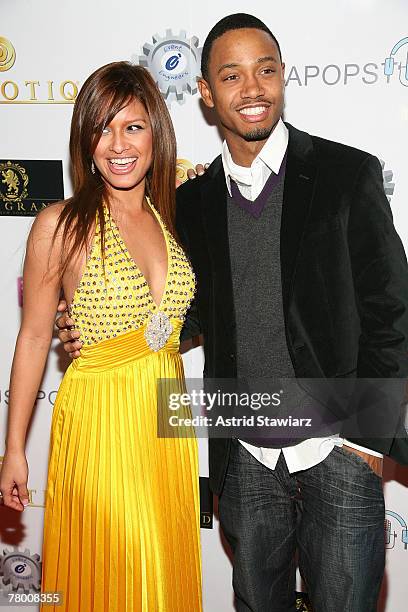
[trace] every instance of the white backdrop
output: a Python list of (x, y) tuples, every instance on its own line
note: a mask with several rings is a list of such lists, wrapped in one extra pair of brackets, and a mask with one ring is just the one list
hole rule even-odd
[[(204, 5), (173, 0), (172, 4), (159, 0), (151, 5), (130, 0), (65, 0), (0, 0), (0, 33), (15, 49), (15, 63), (8, 68), (0, 39), (0, 160), (63, 160), (65, 196), (71, 195), (68, 156), (68, 139), (72, 105), (67, 99), (94, 69), (113, 60), (130, 60), (142, 56), (145, 43), (149, 43), (147, 58), (154, 56), (153, 36), (177, 38), (194, 50), (202, 46), (206, 34), (215, 22), (226, 14), (249, 10), (268, 24), (280, 41), (286, 66), (287, 84), (285, 118), (299, 128), (370, 151), (383, 160), (386, 190), (390, 198), (396, 225), (404, 242), (408, 245), (408, 180), (406, 146), (408, 131), (408, 102), (407, 43), (394, 53), (394, 74), (384, 75), (384, 63), (396, 43), (408, 36), (408, 5), (406, 0), (315, 0), (311, 2), (288, 0), (280, 5), (254, 0), (248, 10), (248, 2), (225, 0)], [(27, 446), (30, 474), (31, 503), (21, 517), (0, 509), (0, 600), (11, 587), (8, 578), (10, 567), (3, 561), (15, 545), (26, 555), (15, 571), (31, 572), (34, 583), (41, 553), (42, 523), (49, 430), (53, 403), (63, 367), (61, 355), (53, 349), (41, 388)], [(19, 216), (0, 216), (1, 301), (0, 436), (0, 457), (4, 451), (4, 437), (10, 364), (20, 320), (16, 280), (20, 276), (25, 241), (32, 218)], [(399, 612), (406, 610), (408, 553), (408, 472), (390, 462), (386, 466), (385, 483), (386, 503), (387, 571), (380, 610)], [(170, 108), (178, 140), (178, 157), (194, 163), (211, 160), (221, 150), (217, 128), (204, 116), (198, 94), (183, 93), (184, 104), (173, 101)], [(221, 543), (218, 524), (216, 519), (212, 530), (202, 529), (205, 612), (232, 612), (231, 565)], [(201, 347), (185, 354), (186, 374), (199, 376), (202, 368)], [(200, 475), (207, 475), (206, 443), (200, 441)]]

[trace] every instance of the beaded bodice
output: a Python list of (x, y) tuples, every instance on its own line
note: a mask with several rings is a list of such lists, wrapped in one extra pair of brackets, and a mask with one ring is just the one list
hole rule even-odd
[(132, 258), (106, 206), (105, 209), (105, 225), (104, 266), (102, 258), (100, 225), (97, 221), (93, 242), (82, 277), (74, 295), (72, 303), (69, 308), (70, 315), (79, 331), (84, 345), (89, 345), (138, 329), (149, 322), (150, 318), (159, 312), (164, 313), (169, 317), (183, 320), (193, 298), (195, 290), (195, 276), (186, 255), (167, 229), (158, 212), (149, 201), (149, 204), (161, 226), (166, 243), (168, 267), (164, 291), (160, 304), (156, 305), (151, 295), (148, 283)]

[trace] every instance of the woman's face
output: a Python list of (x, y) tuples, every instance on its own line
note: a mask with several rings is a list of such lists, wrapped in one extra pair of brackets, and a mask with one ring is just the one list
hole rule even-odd
[(144, 186), (144, 180), (152, 162), (152, 134), (150, 120), (143, 104), (135, 99), (117, 113), (112, 120), (104, 129), (94, 153), (93, 158), (95, 164), (106, 183), (114, 189), (125, 190), (131, 190), (140, 186)]

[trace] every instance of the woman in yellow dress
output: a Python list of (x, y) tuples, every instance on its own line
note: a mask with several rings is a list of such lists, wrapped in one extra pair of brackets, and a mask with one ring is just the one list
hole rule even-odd
[[(8, 431), (0, 486), (5, 504), (21, 512), (28, 501), (27, 488), (28, 471), (24, 448), (28, 423), (46, 362), (61, 286), (70, 303), (70, 314), (83, 340), (82, 355), (70, 365), (59, 389), (52, 420), (44, 528), (42, 592), (61, 592), (62, 604), (54, 609), (74, 612), (198, 612), (202, 609), (197, 444), (194, 437), (158, 438), (157, 379), (171, 379), (182, 392), (184, 383), (182, 361), (178, 350), (180, 332), (195, 289), (194, 273), (174, 233), (176, 146), (170, 115), (148, 71), (121, 61), (99, 68), (86, 80), (75, 104), (71, 127), (70, 150), (74, 182), (74, 197), (43, 210), (37, 217), (29, 234), (24, 270), (24, 311), (12, 368)], [(41, 609), (49, 610), (55, 607), (45, 604)]]

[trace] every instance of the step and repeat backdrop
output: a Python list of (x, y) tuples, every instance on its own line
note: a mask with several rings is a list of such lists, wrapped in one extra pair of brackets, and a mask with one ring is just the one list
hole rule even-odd
[[(210, 27), (224, 15), (249, 9), (246, 2), (226, 0), (202, 5), (174, 0), (170, 3), (158, 0), (149, 5), (131, 0), (75, 0), (57, 2), (50, 0), (0, 0), (0, 263), (1, 269), (0, 334), (1, 356), (0, 379), (0, 462), (4, 452), (10, 366), (21, 317), (22, 297), (22, 268), (26, 238), (35, 214), (47, 204), (72, 195), (68, 154), (69, 129), (74, 100), (87, 76), (100, 65), (117, 60), (129, 60), (147, 67), (153, 74), (172, 114), (178, 141), (178, 178), (185, 181), (187, 169), (199, 162), (211, 161), (220, 151), (221, 139), (213, 117), (204, 110), (196, 86), (202, 44)], [(408, 183), (407, 160), (408, 122), (408, 5), (406, 0), (315, 0), (305, 3), (297, 0), (275, 3), (253, 0), (249, 10), (268, 24), (280, 42), (286, 67), (286, 96), (285, 119), (300, 129), (367, 150), (378, 156), (383, 166), (384, 188), (391, 204), (396, 225), (406, 247), (408, 243)], [(50, 423), (56, 392), (67, 362), (55, 338), (38, 396), (27, 442), (30, 503), (22, 515), (0, 507), (0, 603), (6, 609), (20, 609), (6, 604), (10, 591), (29, 596), (40, 589), (42, 531)], [(387, 460), (385, 470), (387, 570), (379, 609), (388, 612), (404, 612), (408, 598), (408, 471)], [(200, 478), (204, 592), (205, 612), (234, 611), (229, 553), (219, 529), (216, 505), (208, 491), (206, 440), (200, 440)], [(200, 377), (203, 364), (202, 348), (198, 345), (184, 354), (186, 375)], [(305, 599), (299, 598), (299, 609), (309, 609)]]

